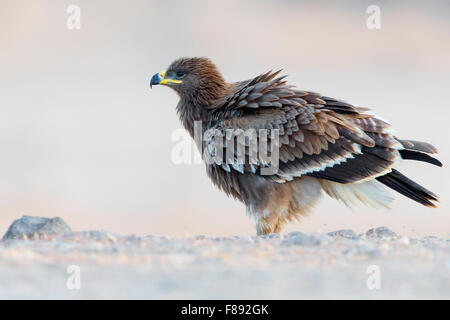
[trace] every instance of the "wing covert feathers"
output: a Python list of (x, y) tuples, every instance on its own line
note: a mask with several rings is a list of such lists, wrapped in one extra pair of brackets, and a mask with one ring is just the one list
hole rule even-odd
[[(293, 86), (287, 85), (284, 77), (277, 77), (281, 70), (276, 72), (268, 72), (250, 80), (232, 84), (229, 93), (220, 105), (213, 110), (213, 128), (221, 132), (224, 137), (227, 130), (244, 130), (255, 129), (258, 141), (262, 138), (257, 130), (264, 129), (269, 133), (275, 129), (279, 134), (279, 141), (269, 140), (269, 144), (279, 145), (279, 168), (277, 172), (266, 177), (281, 183), (306, 175), (341, 184), (363, 183), (375, 179), (414, 200), (431, 207), (437, 197), (393, 169), (402, 159), (423, 161), (439, 166), (443, 165), (428, 154), (438, 152), (431, 144), (417, 141), (397, 139), (389, 123), (371, 112), (370, 109), (352, 105), (346, 102), (307, 91), (298, 90)], [(259, 157), (255, 163), (231, 163), (234, 159), (223, 159), (225, 163), (216, 163), (227, 171), (233, 170), (260, 174), (260, 169), (266, 165)], [(247, 157), (251, 152), (253, 147), (246, 140), (241, 143)], [(227, 137), (222, 146), (224, 150), (234, 144)], [(210, 150), (215, 141), (213, 137), (204, 143)], [(373, 199), (365, 201), (377, 206)], [(358, 197), (355, 192), (349, 192)]]

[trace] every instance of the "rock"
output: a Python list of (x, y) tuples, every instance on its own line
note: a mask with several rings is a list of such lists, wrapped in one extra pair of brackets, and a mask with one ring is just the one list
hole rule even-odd
[(397, 234), (386, 227), (379, 227), (377, 228), (373, 228), (367, 231), (365, 234), (368, 238), (396, 238), (398, 237)]
[(274, 233), (268, 233), (270, 234), (261, 235), (260, 237), (263, 239), (274, 239), (279, 240), (281, 238), (280, 234)]
[(240, 236), (239, 239), (240, 242), (247, 243), (253, 243), (254, 241), (254, 239), (250, 236)]
[(14, 221), (9, 228), (6, 233), (1, 240), (16, 239), (33, 239), (38, 238), (44, 235), (62, 234), (71, 232), (70, 228), (62, 219), (58, 217), (52, 218), (36, 217), (28, 216), (23, 216), (23, 217)]
[(440, 247), (445, 247), (447, 244), (447, 240), (433, 236), (425, 236), (419, 241), (423, 244), (422, 245), (431, 249), (436, 249)]
[[(66, 234), (64, 238), (67, 240), (78, 241), (86, 241), (84, 242), (91, 241), (103, 242), (118, 243), (120, 236), (107, 231), (101, 230), (91, 230), (87, 231), (75, 232), (68, 234)], [(134, 235), (130, 235), (122, 238), (121, 241), (134, 242), (140, 242), (141, 238)]]
[(426, 241), (430, 240), (432, 241), (436, 240), (439, 240), (439, 238), (435, 236), (425, 236), (424, 238), (423, 236), (423, 240), (428, 240)]
[(233, 239), (226, 237), (215, 237), (211, 239), (215, 242), (221, 242), (230, 241)]
[(333, 238), (329, 236), (324, 234), (320, 234), (316, 233), (308, 234), (300, 232), (292, 232), (286, 235), (282, 243), (284, 245), (296, 245), (315, 246), (324, 245), (329, 243), (333, 241)]
[(330, 235), (328, 236), (335, 237), (351, 239), (355, 239), (357, 236), (355, 232), (353, 230), (349, 229), (344, 229), (342, 230), (333, 231), (326, 234)]
[[(372, 243), (368, 242), (364, 243), (360, 243), (355, 246), (350, 248), (350, 250), (354, 252), (354, 254), (361, 255), (366, 255), (370, 257), (376, 257), (380, 255), (380, 247)], [(385, 249), (389, 249), (387, 248), (385, 247)]]
[(410, 241), (408, 237), (404, 237), (404, 236), (400, 238), (395, 242), (401, 245), (408, 246), (410, 243)]

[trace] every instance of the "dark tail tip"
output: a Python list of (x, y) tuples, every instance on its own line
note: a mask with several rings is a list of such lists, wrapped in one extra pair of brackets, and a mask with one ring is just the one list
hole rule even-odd
[(384, 176), (378, 177), (376, 179), (387, 186), (407, 197), (425, 206), (430, 207), (437, 207), (435, 203), (431, 202), (434, 201), (439, 202), (437, 195), (421, 186), (405, 176), (398, 171), (392, 168), (392, 171)]
[(404, 149), (406, 150), (399, 150), (400, 154), (403, 159), (407, 159), (421, 161), (429, 163), (437, 166), (442, 167), (442, 163), (437, 159), (426, 154), (418, 151), (410, 150)]

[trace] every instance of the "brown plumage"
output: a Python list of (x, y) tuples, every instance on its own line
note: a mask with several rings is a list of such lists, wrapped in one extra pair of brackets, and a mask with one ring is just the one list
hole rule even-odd
[[(393, 168), (403, 159), (419, 160), (441, 166), (438, 160), (428, 155), (438, 151), (428, 143), (409, 140), (401, 140), (393, 135), (390, 124), (367, 109), (312, 92), (299, 90), (287, 84), (284, 76), (279, 76), (280, 71), (266, 73), (246, 81), (227, 83), (212, 62), (206, 58), (182, 58), (173, 62), (165, 72), (152, 76), (151, 85), (162, 84), (169, 86), (179, 94), (180, 100), (177, 106), (177, 111), (185, 128), (194, 138), (194, 121), (201, 121), (203, 132), (213, 129), (225, 138), (218, 140), (217, 136), (207, 136), (200, 144), (205, 156), (215, 158), (206, 164), (207, 173), (215, 185), (229, 195), (243, 202), (247, 208), (247, 213), (254, 217), (258, 234), (278, 232), (286, 222), (304, 216), (320, 197), (322, 191), (350, 206), (361, 202), (374, 207), (387, 206), (392, 199), (383, 184), (426, 206), (433, 207), (438, 199), (436, 195), (409, 179)], [(269, 165), (257, 154), (256, 160), (249, 160), (255, 146), (247, 139), (239, 141), (232, 136), (227, 136), (227, 132), (239, 129), (243, 131), (254, 129), (258, 143), (263, 140), (261, 128), (267, 130), (269, 148), (276, 148), (279, 158), (277, 170), (268, 174), (262, 172)], [(239, 163), (236, 159), (236, 151), (240, 146), (245, 153), (245, 162)], [(279, 134), (279, 141), (269, 134), (275, 131)], [(223, 157), (213, 157), (221, 147)], [(227, 148), (233, 148), (231, 155), (227, 154)]]

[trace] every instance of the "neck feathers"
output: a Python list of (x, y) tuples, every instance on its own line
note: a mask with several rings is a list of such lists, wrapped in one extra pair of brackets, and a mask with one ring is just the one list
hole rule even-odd
[(219, 73), (218, 76), (210, 78), (209, 81), (204, 81), (201, 85), (198, 90), (188, 93), (180, 95), (180, 100), (177, 107), (177, 111), (181, 121), (192, 137), (194, 136), (194, 121), (202, 121), (202, 126), (203, 130), (210, 125), (212, 112), (215, 108), (220, 107), (225, 100), (230, 87), (228, 83), (227, 84)]

